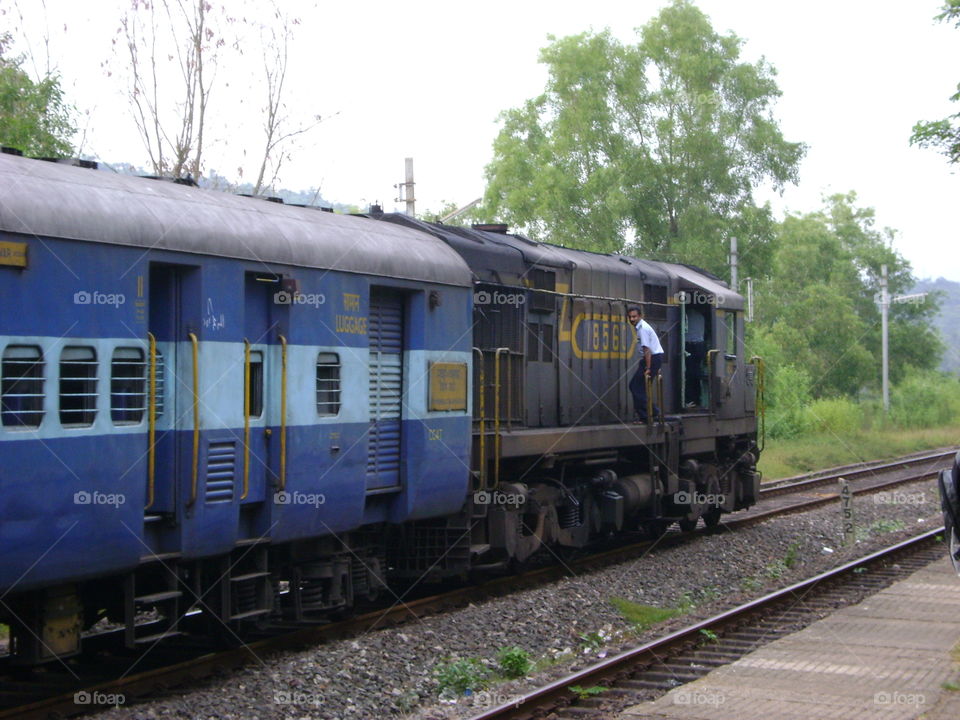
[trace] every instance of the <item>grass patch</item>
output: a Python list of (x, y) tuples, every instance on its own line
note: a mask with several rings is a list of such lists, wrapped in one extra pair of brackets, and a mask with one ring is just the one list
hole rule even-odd
[(478, 658), (465, 658), (445, 663), (438, 664), (434, 669), (439, 692), (443, 696), (459, 696), (471, 691), (481, 690), (487, 686), (489, 681), (489, 671)]
[(623, 598), (613, 597), (610, 601), (616, 610), (637, 630), (644, 630), (656, 624), (681, 614), (682, 610), (678, 608), (661, 608), (632, 602)]
[(513, 679), (525, 676), (530, 670), (532, 665), (529, 654), (526, 650), (516, 646), (501, 648), (497, 656), (499, 671), (505, 677)]
[(855, 541), (860, 542), (872, 536), (903, 530), (906, 526), (904, 522), (900, 520), (895, 520), (881, 519), (866, 527), (859, 527), (855, 528)]
[(772, 480), (831, 467), (859, 462), (866, 458), (870, 460), (891, 459), (912, 453), (943, 447), (955, 446), (960, 435), (960, 424), (946, 427), (923, 429), (875, 429), (868, 432), (860, 432), (839, 436), (828, 434), (818, 434), (789, 439), (768, 439), (758, 465), (765, 480)]

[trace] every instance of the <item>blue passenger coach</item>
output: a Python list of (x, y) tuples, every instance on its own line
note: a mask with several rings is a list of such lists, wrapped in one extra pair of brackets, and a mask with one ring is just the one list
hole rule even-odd
[[(178, 632), (178, 618), (196, 606), (214, 623), (252, 622), (274, 612), (295, 619), (349, 605), (381, 584), (388, 525), (457, 513), (469, 490), (471, 407), (471, 274), (463, 260), (441, 240), (414, 229), (206, 190), (175, 182), (124, 176), (71, 163), (42, 162), (6, 152), (0, 156), (0, 540), (0, 621), (11, 625), (11, 654), (29, 664), (79, 651), (81, 631), (104, 616), (124, 624), (131, 646)], [(134, 622), (145, 608), (157, 611), (153, 623)]]

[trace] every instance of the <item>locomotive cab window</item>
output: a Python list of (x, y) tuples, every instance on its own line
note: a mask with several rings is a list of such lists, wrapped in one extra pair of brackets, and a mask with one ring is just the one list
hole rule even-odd
[(111, 421), (118, 425), (141, 423), (146, 409), (146, 364), (143, 349), (134, 347), (121, 347), (114, 350), (111, 363)]
[(95, 350), (91, 347), (71, 346), (63, 349), (60, 360), (59, 402), (60, 400), (59, 415), (61, 424), (65, 426), (78, 427), (91, 426), (95, 420), (97, 409), (97, 360)]
[(318, 415), (326, 417), (339, 415), (341, 401), (340, 396), (341, 390), (340, 369), (341, 369), (339, 356), (334, 353), (322, 353), (318, 355), (316, 370), (316, 403)]
[(736, 356), (737, 350), (736, 325), (737, 313), (728, 311), (724, 313), (723, 319), (726, 330), (726, 346), (725, 353), (729, 356)]
[(255, 418), (261, 417), (263, 413), (264, 388), (263, 383), (263, 355), (262, 351), (251, 351), (249, 355), (249, 385), (247, 389), (248, 401), (248, 417)]
[(40, 426), (44, 414), (43, 405), (44, 363), (41, 349), (36, 346), (24, 346), (10, 345), (4, 351), (0, 368), (0, 415), (4, 427), (36, 428)]

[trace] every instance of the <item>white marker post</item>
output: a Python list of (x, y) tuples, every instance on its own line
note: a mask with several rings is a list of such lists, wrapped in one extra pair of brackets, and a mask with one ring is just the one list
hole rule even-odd
[(843, 547), (851, 544), (854, 538), (854, 519), (853, 512), (852, 493), (848, 481), (842, 477), (839, 480), (839, 491), (843, 534), (842, 541)]

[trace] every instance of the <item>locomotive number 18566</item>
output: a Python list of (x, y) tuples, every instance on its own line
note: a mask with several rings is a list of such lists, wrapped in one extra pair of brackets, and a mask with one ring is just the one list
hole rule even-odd
[(633, 330), (624, 317), (615, 315), (597, 314), (580, 314), (574, 318), (571, 333), (571, 340), (575, 356), (583, 358), (602, 359), (623, 358), (630, 357), (634, 351), (636, 340)]

